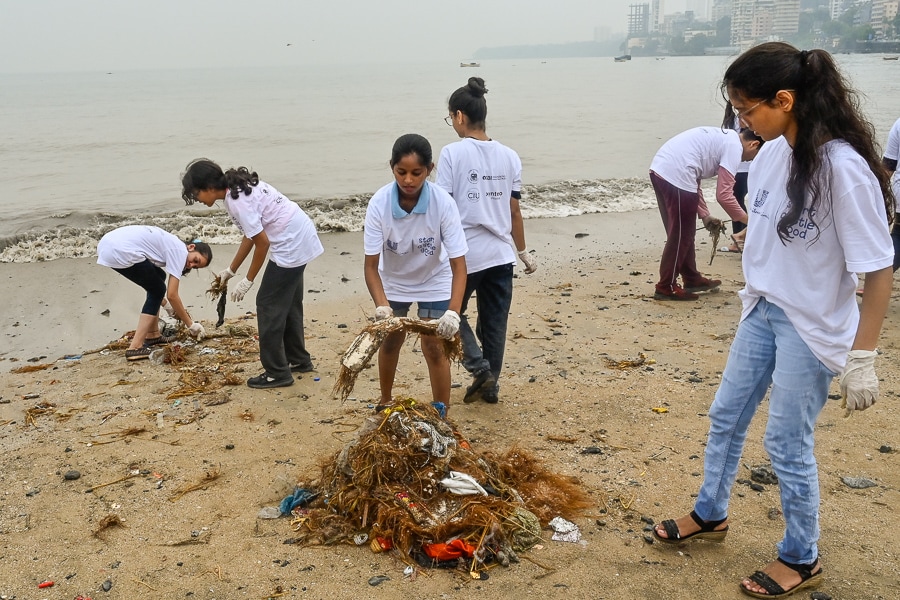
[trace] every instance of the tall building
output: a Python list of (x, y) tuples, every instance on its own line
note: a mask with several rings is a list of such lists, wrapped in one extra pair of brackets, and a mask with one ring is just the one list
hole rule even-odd
[(647, 36), (650, 30), (650, 3), (644, 3), (642, 4), (633, 4), (629, 5), (628, 27), (627, 33), (629, 38), (632, 37)]
[(732, 45), (739, 45), (748, 46), (771, 37), (780, 37), (787, 36), (797, 33), (799, 26), (800, 0), (732, 0), (732, 18), (731, 41)]
[(799, 30), (800, 0), (778, 0), (774, 5), (772, 34), (782, 37), (796, 34)]
[(695, 20), (706, 21), (710, 20), (710, 12), (711, 0), (686, 0), (686, 11), (693, 11)]
[(830, 15), (832, 20), (836, 20), (845, 12), (855, 4), (855, 0), (830, 0)]
[(732, 0), (714, 0), (712, 6), (710, 19), (714, 24), (725, 17), (730, 17), (732, 13)]
[(891, 23), (898, 13), (898, 0), (873, 0), (871, 18), (870, 24), (874, 31), (877, 38), (882, 38), (891, 30)]

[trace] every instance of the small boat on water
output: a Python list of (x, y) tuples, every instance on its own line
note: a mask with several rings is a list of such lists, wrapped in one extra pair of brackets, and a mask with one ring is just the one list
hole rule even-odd
[(481, 67), (480, 63), (476, 62), (460, 62), (460, 67)]
[(900, 60), (900, 56), (882, 56), (883, 60), (890, 61), (897, 61), (899, 58)]
[(630, 53), (625, 55), (619, 56), (618, 57), (614, 57), (614, 61), (617, 62), (623, 62), (630, 61), (632, 57), (631, 57)]

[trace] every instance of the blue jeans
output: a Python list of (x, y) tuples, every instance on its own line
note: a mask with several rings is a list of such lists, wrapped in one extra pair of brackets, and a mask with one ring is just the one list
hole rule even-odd
[[(513, 264), (506, 264), (467, 274), (466, 288), (461, 307), (460, 333), (463, 350), (463, 365), (466, 370), (474, 375), (489, 369), (498, 383), (503, 362), (509, 312), (511, 306), (513, 287)], [(469, 301), (474, 293), (476, 298), (477, 318), (474, 332), (470, 325), (466, 314)]]
[(812, 563), (818, 555), (820, 493), (816, 460), (814, 456), (814, 431), (816, 420), (827, 399), (829, 384), (835, 375), (817, 359), (802, 340), (782, 310), (761, 298), (746, 319), (740, 323), (728, 357), (722, 380), (709, 413), (711, 423), (705, 455), (704, 480), (694, 508), (699, 517), (707, 521), (726, 518), (730, 495), (737, 473), (750, 421), (770, 387), (768, 420), (764, 437), (764, 445), (778, 479), (786, 527), (783, 539), (778, 545), (778, 553), (783, 560), (794, 563)]
[[(417, 314), (420, 319), (440, 319), (449, 308), (449, 299), (444, 301), (421, 302), (417, 302)], [(391, 301), (389, 298), (389, 304), (393, 312), (395, 317), (406, 317), (413, 302), (409, 302)]]

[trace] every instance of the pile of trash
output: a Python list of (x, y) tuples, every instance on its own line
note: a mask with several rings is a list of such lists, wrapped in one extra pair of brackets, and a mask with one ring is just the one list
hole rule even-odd
[(293, 494), (283, 500), (280, 512), (291, 515), (296, 537), (290, 542), (306, 546), (349, 543), (370, 548), (373, 552), (394, 551), (408, 565), (462, 569), (478, 579), (489, 567), (517, 562), (517, 555), (541, 542), (541, 528), (556, 517), (573, 518), (592, 504), (574, 478), (552, 474), (525, 450), (513, 448), (503, 455), (476, 454), (465, 439), (429, 404), (409, 398), (396, 400), (389, 407), (368, 417), (358, 434), (342, 450), (322, 464), (320, 477), (314, 483), (298, 485)]

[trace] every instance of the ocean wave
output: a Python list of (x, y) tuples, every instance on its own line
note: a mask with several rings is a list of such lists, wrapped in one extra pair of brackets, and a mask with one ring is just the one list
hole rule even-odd
[[(238, 244), (242, 238), (223, 209), (208, 210), (202, 207), (164, 214), (119, 214), (108, 212), (89, 214), (70, 212), (51, 215), (53, 219), (63, 219), (62, 223), (42, 228), (38, 227), (0, 239), (0, 262), (28, 263), (58, 259), (96, 256), (96, 245), (104, 234), (117, 227), (136, 224), (155, 225), (185, 240), (199, 239), (212, 244)], [(592, 213), (636, 211), (656, 206), (655, 196), (647, 178), (560, 181), (542, 185), (526, 185), (523, 189), (522, 212), (525, 219), (566, 217)], [(304, 200), (298, 203), (314, 222), (320, 233), (362, 231), (370, 193), (341, 197)]]

